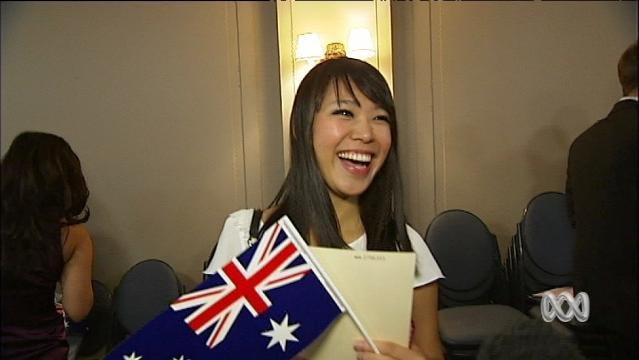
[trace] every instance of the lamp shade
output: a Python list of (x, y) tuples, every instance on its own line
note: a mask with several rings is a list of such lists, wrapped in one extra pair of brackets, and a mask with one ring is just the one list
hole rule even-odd
[(375, 55), (375, 47), (370, 33), (367, 29), (361, 28), (356, 28), (358, 29), (353, 29), (350, 33), (348, 44), (348, 51), (349, 57), (357, 58), (364, 60), (369, 58)]
[(308, 61), (321, 59), (324, 55), (320, 40), (318, 35), (314, 33), (306, 33), (298, 35), (297, 39), (297, 43), (295, 53), (295, 60), (306, 60)]

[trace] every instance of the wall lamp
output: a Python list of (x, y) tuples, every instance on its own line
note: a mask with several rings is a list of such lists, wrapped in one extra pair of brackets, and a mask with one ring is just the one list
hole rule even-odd
[(322, 60), (347, 56), (358, 59), (365, 60), (375, 56), (376, 53), (372, 38), (369, 30), (362, 28), (351, 29), (348, 41), (348, 53), (343, 43), (339, 42), (332, 42), (327, 44), (324, 53), (319, 35), (315, 33), (304, 33), (297, 36), (297, 42), (295, 52), (295, 61), (318, 62)]

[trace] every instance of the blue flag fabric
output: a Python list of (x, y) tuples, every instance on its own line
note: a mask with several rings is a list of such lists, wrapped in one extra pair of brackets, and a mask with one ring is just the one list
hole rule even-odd
[(254, 245), (227, 264), (201, 284), (193, 291), (180, 297), (165, 311), (123, 342), (107, 356), (107, 360), (156, 360), (242, 359), (246, 358), (267, 359), (289, 359), (312, 343), (344, 309), (338, 294), (328, 286), (308, 251), (305, 244), (287, 217), (283, 217)]

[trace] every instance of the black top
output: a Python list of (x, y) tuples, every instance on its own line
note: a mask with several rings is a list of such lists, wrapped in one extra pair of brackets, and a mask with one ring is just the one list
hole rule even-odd
[(56, 284), (61, 277), (64, 264), (60, 245), (52, 255), (51, 267), (35, 266), (27, 270), (16, 271), (2, 267), (1, 298), (1, 350), (2, 358), (19, 359), (66, 359), (68, 348), (63, 317), (56, 309), (54, 298), (55, 294)]

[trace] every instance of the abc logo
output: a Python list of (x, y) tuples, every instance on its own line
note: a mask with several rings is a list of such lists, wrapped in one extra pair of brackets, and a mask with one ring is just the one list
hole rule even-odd
[(551, 293), (548, 293), (543, 296), (541, 303), (541, 312), (543, 320), (547, 322), (553, 321), (555, 317), (563, 322), (568, 322), (575, 318), (580, 322), (584, 322), (588, 320), (590, 312), (590, 299), (586, 292), (580, 292), (574, 298), (569, 292), (563, 292), (557, 296)]

